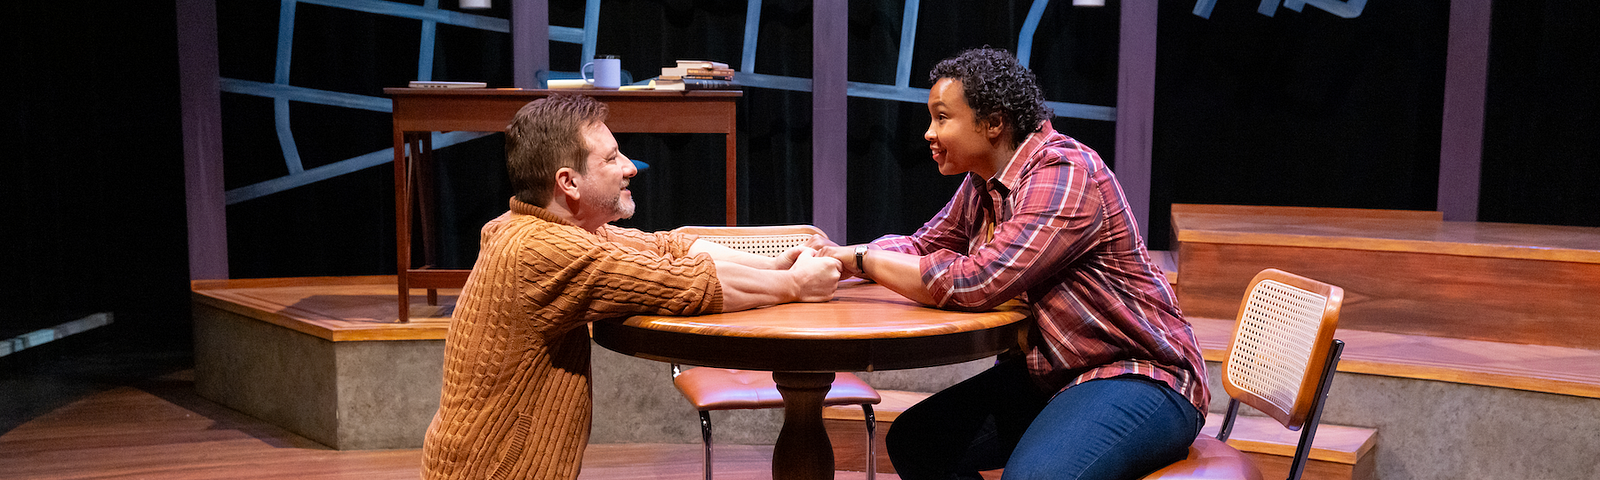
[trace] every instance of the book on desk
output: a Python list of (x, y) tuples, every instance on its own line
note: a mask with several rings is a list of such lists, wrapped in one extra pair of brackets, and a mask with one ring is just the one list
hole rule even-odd
[(659, 78), (652, 80), (651, 85), (654, 90), (665, 91), (706, 90), (737, 90), (742, 89), (740, 85), (731, 80), (692, 78), (682, 78), (676, 79)]
[(701, 60), (677, 60), (675, 66), (663, 68), (660, 76), (651, 81), (651, 87), (656, 90), (678, 91), (687, 90), (734, 90), (742, 88), (734, 80), (735, 72), (725, 63)]

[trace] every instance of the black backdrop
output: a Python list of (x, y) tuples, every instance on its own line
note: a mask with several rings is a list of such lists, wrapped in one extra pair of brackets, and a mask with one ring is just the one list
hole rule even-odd
[[(387, 273), (394, 269), (392, 252), (391, 173), (375, 167), (330, 181), (232, 205), (229, 209), (232, 274), (242, 277)], [(927, 123), (925, 105), (854, 97), (850, 100), (848, 241), (864, 241), (886, 233), (910, 233), (942, 206), (959, 181), (937, 175), (921, 137)], [(748, 87), (740, 103), (740, 218), (742, 224), (806, 223), (811, 219), (810, 93)], [(362, 14), (312, 5), (298, 6), (291, 84), (380, 97), (382, 87), (402, 85), (415, 76), (419, 22)], [(612, 0), (603, 2), (596, 53), (620, 55), (624, 70), (642, 81), (682, 58), (713, 59), (741, 68), (746, 1), (674, 2)], [(624, 154), (652, 164), (633, 181), (638, 214), (620, 224), (647, 229), (722, 223), (722, 142), (713, 135), (617, 134)], [(1051, 100), (1101, 105), (1115, 105), (1117, 9), (1073, 9), (1066, 1), (1049, 7), (1035, 39), (1035, 66)], [(469, 268), (475, 256), (478, 227), (503, 210), (510, 193), (502, 170), (503, 136), (495, 134), (440, 151), (441, 266)], [(927, 71), (939, 60), (965, 48), (988, 45), (1014, 50), (1029, 5), (1025, 2), (974, 12), (961, 2), (922, 3), (910, 86), (928, 88)], [(385, 147), (390, 140), (386, 119), (379, 113), (294, 104), (293, 128), (306, 168)], [(271, 123), (271, 101), (256, 97), (224, 93), (224, 119), (243, 118), (241, 122), (225, 122), (228, 189), (286, 174)], [(222, 76), (271, 83), (279, 7), (272, 2), (219, 3)], [(811, 1), (763, 1), (755, 71), (762, 74), (809, 78), (812, 70)], [(849, 80), (893, 85), (903, 5), (899, 2), (850, 2)], [(484, 81), (492, 85), (510, 85), (508, 35), (441, 25), (433, 79)], [(1060, 118), (1056, 124), (1110, 156), (1114, 130), (1112, 122)], [(573, 72), (581, 66), (579, 45), (551, 42), (552, 71)], [(583, 1), (551, 1), (550, 20), (553, 25), (583, 25)], [(482, 15), (507, 16), (509, 2), (498, 3)]]
[(1165, 4), (1159, 19), (1156, 113), (1150, 228), (1152, 243), (1164, 245), (1170, 234), (1170, 203), (1246, 204), (1435, 210), (1441, 131), (1448, 4), (1441, 2), (1370, 2), (1359, 17), (1346, 19), (1309, 7), (1299, 14), (1282, 8), (1273, 18), (1256, 13), (1256, 3), (1219, 1), (1209, 19), (1198, 17), (1178, 5)]
[(0, 340), (98, 312), (111, 311), (125, 332), (187, 337), (188, 290), (183, 168), (179, 123), (175, 13), (172, 1), (88, 2), (66, 5), (46, 2), (0, 1), (0, 140), (0, 261), (4, 266), (0, 287), (6, 298), (0, 310)]
[[(3, 337), (97, 311), (115, 311), (119, 324), (187, 334), (187, 276), (173, 5), (165, 0), (75, 2), (6, 2), (0, 8), (0, 64), (6, 68), (0, 107), (7, 173), (0, 182), (8, 270), (3, 289), (13, 300), (0, 318)], [(1314, 8), (1262, 17), (1252, 1), (1221, 1), (1209, 20), (1192, 16), (1187, 1), (1161, 4), (1157, 76), (1151, 242), (1164, 247), (1168, 203), (1209, 202), (1417, 209), (1434, 209), (1448, 2), (1372, 2), (1357, 19), (1340, 19)], [(1480, 213), (1484, 221), (1600, 226), (1595, 93), (1600, 36), (1587, 27), (1600, 19), (1600, 8), (1585, 2), (1521, 1), (1495, 3)], [(230, 264), (234, 277), (383, 274), (394, 271), (390, 169), (376, 167), (228, 207)], [(913, 229), (942, 205), (957, 181), (936, 175), (920, 138), (927, 116), (919, 104), (851, 98), (849, 242)], [(292, 84), (372, 96), (415, 77), (418, 23), (304, 4), (299, 6)], [(741, 206), (746, 224), (804, 222), (810, 218), (810, 96), (805, 93), (748, 88), (741, 110)], [(679, 57), (738, 61), (745, 1), (610, 1), (603, 9), (599, 52), (622, 55), (625, 68), (639, 78)], [(694, 135), (624, 135), (625, 152), (655, 165), (638, 178), (640, 213), (630, 224), (650, 229), (718, 221), (721, 210), (721, 141)], [(1102, 9), (1077, 9), (1054, 1), (1036, 38), (1033, 61), (1051, 100), (1111, 105), (1115, 102), (1117, 1)], [(911, 86), (925, 87), (928, 66), (962, 48), (985, 44), (1012, 49), (1029, 1), (973, 10), (970, 2), (928, 1), (922, 4)], [(493, 162), (500, 148), (493, 137), (447, 149), (448, 240), (455, 263), (469, 264), (478, 224), (504, 209), (503, 176)], [(293, 127), (307, 168), (387, 147), (390, 134), (385, 114), (294, 104)], [(227, 187), (237, 188), (285, 173), (265, 99), (223, 94)], [(271, 82), (278, 1), (218, 1), (222, 76)], [(850, 2), (850, 80), (891, 83), (902, 7), (899, 2)], [(764, 1), (757, 72), (802, 77), (811, 75), (810, 3)], [(511, 83), (506, 35), (442, 26), (434, 79)], [(1113, 123), (1057, 118), (1056, 127), (1100, 150), (1114, 166)], [(581, 1), (555, 1), (550, 16), (557, 25), (581, 26)], [(555, 70), (576, 70), (578, 46), (552, 43)]]

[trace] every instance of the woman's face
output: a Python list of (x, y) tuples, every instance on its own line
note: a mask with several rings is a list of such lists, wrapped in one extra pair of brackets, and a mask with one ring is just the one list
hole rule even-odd
[(923, 137), (929, 142), (932, 156), (941, 174), (950, 175), (979, 171), (990, 162), (994, 148), (986, 132), (988, 122), (979, 122), (974, 111), (965, 100), (962, 81), (942, 77), (931, 87), (928, 102), (930, 125)]

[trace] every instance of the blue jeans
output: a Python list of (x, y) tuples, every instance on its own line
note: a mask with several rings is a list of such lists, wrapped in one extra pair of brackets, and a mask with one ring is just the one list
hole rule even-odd
[(1036, 388), (1021, 359), (1012, 359), (936, 394), (907, 410), (894, 421), (885, 441), (893, 465), (902, 479), (978, 479), (977, 471), (1005, 468), (1003, 479), (1133, 479), (1185, 457), (1200, 428), (1200, 413), (1182, 396), (1163, 383), (1139, 375), (1128, 375), (1086, 382), (1054, 395)]

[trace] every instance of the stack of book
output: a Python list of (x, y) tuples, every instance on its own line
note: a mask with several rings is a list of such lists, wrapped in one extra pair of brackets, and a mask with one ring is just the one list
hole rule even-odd
[(664, 67), (660, 76), (653, 80), (652, 85), (655, 90), (715, 90), (737, 89), (741, 87), (733, 81), (734, 72), (726, 63), (700, 60), (678, 60), (675, 67)]

